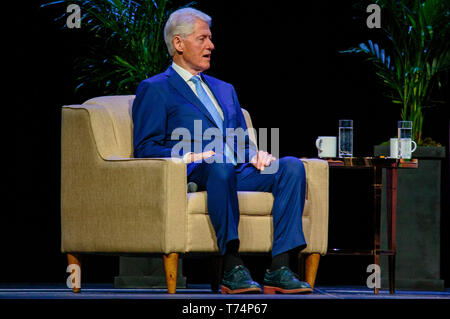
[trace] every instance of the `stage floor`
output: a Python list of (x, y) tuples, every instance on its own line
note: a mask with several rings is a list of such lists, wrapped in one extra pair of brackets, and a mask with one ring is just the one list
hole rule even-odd
[(450, 288), (443, 291), (417, 291), (397, 290), (395, 294), (389, 294), (388, 290), (381, 289), (379, 294), (375, 295), (372, 290), (365, 287), (352, 287), (348, 286), (332, 287), (315, 287), (313, 294), (301, 294), (289, 295), (283, 294), (272, 295), (258, 294), (236, 295), (224, 295), (216, 293), (212, 293), (208, 285), (188, 285), (188, 288), (178, 289), (176, 294), (167, 294), (167, 289), (115, 289), (112, 284), (83, 284), (81, 293), (74, 293), (63, 284), (0, 284), (0, 299), (137, 299), (163, 299), (167, 300), (174, 299), (182, 300), (207, 299), (213, 300), (228, 299), (234, 299), (238, 300), (249, 299), (255, 300), (282, 299), (333, 299), (337, 300), (342, 299), (412, 299), (450, 299)]

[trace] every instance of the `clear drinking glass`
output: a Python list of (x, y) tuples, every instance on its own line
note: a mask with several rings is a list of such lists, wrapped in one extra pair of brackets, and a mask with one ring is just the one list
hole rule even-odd
[(412, 121), (398, 121), (398, 158), (403, 159), (410, 159), (411, 157), (412, 149), (411, 151), (412, 139)]
[(353, 155), (353, 120), (339, 120), (339, 140), (338, 144), (339, 156), (340, 158), (345, 157), (352, 157)]

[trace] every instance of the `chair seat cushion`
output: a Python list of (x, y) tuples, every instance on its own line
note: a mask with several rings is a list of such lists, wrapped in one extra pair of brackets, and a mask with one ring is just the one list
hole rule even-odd
[[(273, 203), (273, 197), (272, 193), (266, 192), (238, 191), (239, 210), (241, 215), (255, 215), (262, 216), (271, 215)], [(188, 193), (188, 214), (207, 214), (207, 199), (206, 190), (201, 192)]]

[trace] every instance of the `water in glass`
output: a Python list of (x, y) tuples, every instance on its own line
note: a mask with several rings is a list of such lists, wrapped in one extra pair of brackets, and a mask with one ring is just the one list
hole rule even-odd
[(410, 121), (398, 121), (398, 158), (406, 159), (410, 159), (411, 157), (411, 151), (412, 129), (412, 122)]
[(339, 123), (339, 157), (352, 157), (353, 155), (353, 121), (351, 120), (340, 120)]

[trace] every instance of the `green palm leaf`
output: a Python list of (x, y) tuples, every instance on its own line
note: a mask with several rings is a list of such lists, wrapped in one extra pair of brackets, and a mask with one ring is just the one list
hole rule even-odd
[[(76, 59), (75, 67), (78, 74), (75, 90), (92, 89), (103, 95), (120, 94), (134, 94), (138, 84), (143, 80), (153, 75), (161, 72), (166, 68), (170, 61), (162, 34), (165, 22), (172, 11), (177, 9), (170, 0), (142, 0), (138, 1), (128, 0), (63, 0), (44, 3), (43, 7), (51, 5), (62, 5), (66, 6), (73, 3), (79, 5), (81, 9), (81, 22), (82, 30), (92, 37), (90, 50), (84, 55)], [(191, 1), (186, 6), (192, 5)]]

